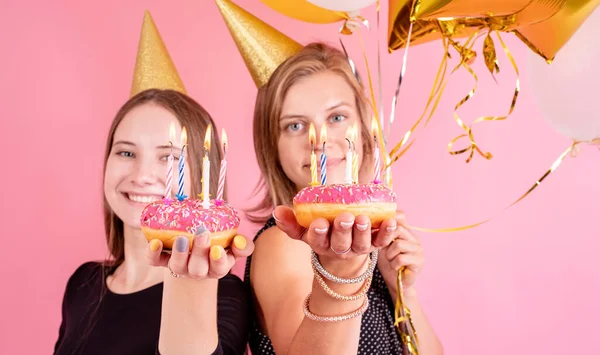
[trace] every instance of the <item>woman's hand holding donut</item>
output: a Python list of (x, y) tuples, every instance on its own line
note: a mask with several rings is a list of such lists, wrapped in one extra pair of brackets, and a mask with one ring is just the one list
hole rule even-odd
[(374, 250), (389, 245), (395, 236), (396, 220), (383, 221), (378, 231), (373, 231), (368, 217), (360, 215), (356, 217), (352, 214), (344, 212), (337, 216), (332, 225), (324, 218), (315, 219), (307, 229), (299, 225), (291, 208), (284, 206), (279, 206), (274, 210), (273, 215), (279, 228), (294, 239), (301, 240), (309, 245), (322, 261), (329, 259), (332, 263), (335, 260), (355, 258), (360, 255), (366, 255)]
[(398, 211), (396, 215), (397, 226), (392, 243), (381, 250), (378, 262), (379, 268), (389, 288), (395, 293), (396, 291), (396, 281), (399, 269), (404, 268), (402, 283), (405, 293), (413, 288), (418, 274), (422, 269), (424, 262), (424, 254), (418, 237), (411, 232), (406, 226), (406, 220), (403, 212)]
[(170, 255), (162, 252), (163, 246), (161, 241), (157, 239), (152, 240), (148, 245), (147, 256), (149, 264), (155, 266), (161, 266), (169, 268), (173, 276), (195, 279), (201, 279), (210, 278), (217, 279), (221, 278), (227, 274), (235, 264), (238, 259), (251, 255), (254, 249), (254, 243), (241, 235), (235, 236), (229, 250), (225, 250), (221, 245), (210, 246), (210, 233), (205, 229), (200, 226), (199, 233), (194, 238), (193, 246), (190, 251), (189, 244), (189, 239), (184, 236), (178, 237), (174, 244)]

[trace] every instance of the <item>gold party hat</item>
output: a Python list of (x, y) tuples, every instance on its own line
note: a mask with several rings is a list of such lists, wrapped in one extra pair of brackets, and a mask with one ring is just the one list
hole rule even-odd
[(281, 63), (301, 50), (303, 46), (240, 7), (228, 0), (215, 0), (229, 30), (257, 87), (261, 87), (268, 82), (271, 75)]
[(150, 89), (168, 89), (177, 91), (187, 95), (187, 93), (174, 64), (158, 31), (150, 13), (146, 10), (144, 16), (141, 35), (139, 43), (130, 97), (132, 97), (141, 92)]

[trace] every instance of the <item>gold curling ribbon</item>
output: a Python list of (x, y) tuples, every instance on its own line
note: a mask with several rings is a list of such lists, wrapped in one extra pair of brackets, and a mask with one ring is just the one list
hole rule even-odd
[[(504, 116), (490, 116), (480, 117), (475, 120), (468, 126), (462, 121), (457, 112), (459, 108), (467, 102), (474, 94), (477, 87), (478, 78), (476, 74), (470, 66), (468, 62), (461, 61), (461, 65), (471, 74), (475, 81), (475, 85), (468, 95), (461, 100), (455, 107), (454, 117), (458, 125), (465, 130), (466, 133), (460, 135), (452, 140), (448, 145), (448, 152), (453, 155), (458, 155), (469, 152), (469, 157), (465, 160), (468, 164), (472, 159), (476, 151), (483, 157), (488, 160), (492, 158), (491, 152), (483, 152), (476, 143), (473, 134), (473, 126), (478, 123), (486, 121), (498, 121), (505, 120), (513, 113), (520, 90), (520, 86), (519, 71), (516, 63), (510, 51), (502, 39), (497, 30), (493, 30), (502, 46), (514, 69), (517, 75), (515, 88), (508, 114)], [(491, 29), (484, 41), (484, 53), (486, 64), (492, 75), (499, 70), (495, 49), (491, 35)], [(466, 148), (458, 150), (452, 150), (455, 143), (465, 137), (469, 138), (470, 145)]]
[[(448, 59), (451, 58), (449, 51), (451, 39), (448, 35), (441, 38), (444, 49), (443, 57), (437, 72), (434, 82), (424, 109), (422, 114), (406, 133), (403, 135), (403, 139), (390, 151), (391, 160), (386, 168), (390, 166), (408, 151), (414, 142), (414, 140), (405, 147), (410, 137), (416, 130), (425, 117), (427, 117), (424, 126), (427, 126), (438, 106), (448, 81), (446, 74), (448, 67)], [(461, 58), (465, 57), (461, 53)]]
[[(412, 134), (417, 128), (426, 115), (428, 110), (430, 111), (425, 122), (425, 126), (428, 124), (439, 103), (446, 86), (447, 81), (441, 78), (445, 78), (448, 64), (449, 52), (448, 40), (444, 37), (442, 40), (444, 47), (444, 54), (437, 73), (429, 96), (426, 105), (422, 114), (406, 133), (404, 134), (402, 139), (390, 152), (391, 159), (390, 160), (385, 168), (388, 168), (409, 150), (414, 142), (409, 143), (404, 149), (400, 150), (408, 141)], [(431, 111), (429, 109), (432, 104)]]
[[(500, 213), (504, 212), (521, 201), (531, 193), (552, 173), (558, 168), (570, 152), (572, 157), (576, 157), (579, 151), (579, 146), (582, 144), (587, 144), (596, 146), (600, 150), (600, 138), (597, 138), (589, 141), (574, 141), (554, 162), (551, 166), (528, 190), (512, 203), (504, 208)], [(488, 222), (494, 218), (494, 215), (482, 221), (465, 226), (439, 229), (432, 229), (413, 226), (408, 226), (409, 229), (424, 232), (442, 233), (460, 231), (470, 229)]]
[(397, 291), (395, 307), (395, 319), (394, 326), (396, 327), (403, 345), (403, 354), (412, 355), (418, 355), (419, 353), (418, 347), (419, 342), (416, 330), (412, 321), (410, 310), (405, 305), (403, 293), (403, 289), (402, 278), (405, 267), (401, 267), (398, 273), (396, 283)]
[[(476, 55), (472, 48), (477, 35), (479, 31), (473, 32), (468, 38), (463, 45), (451, 39), (457, 28), (453, 26), (449, 26), (445, 23), (438, 23), (439, 29), (443, 34), (442, 41), (444, 53), (429, 96), (422, 114), (408, 131), (404, 135), (402, 140), (390, 151), (390, 155), (393, 156), (389, 164), (390, 166), (408, 151), (414, 141), (404, 148), (400, 150), (408, 141), (408, 140), (425, 117), (427, 115), (424, 126), (427, 126), (438, 106), (450, 76), (459, 69), (464, 62), (468, 63), (472, 61)], [(458, 65), (452, 71), (448, 77), (446, 75), (448, 64), (448, 59), (451, 58), (450, 51), (450, 45), (459, 53), (461, 59)], [(416, 1), (416, 7), (420, 3)]]
[[(505, 31), (514, 25), (516, 19), (514, 15), (479, 18), (451, 19), (437, 22), (438, 31), (442, 34), (442, 41), (444, 48), (444, 56), (439, 68), (431, 91), (422, 115), (404, 135), (402, 139), (390, 152), (391, 160), (387, 168), (395, 162), (409, 150), (412, 144), (405, 147), (410, 137), (415, 131), (426, 115), (425, 127), (429, 123), (438, 105), (450, 76), (463, 66), (475, 80), (475, 87), (455, 107), (454, 117), (460, 127), (464, 129), (466, 133), (454, 138), (448, 145), (449, 154), (456, 155), (470, 152), (467, 162), (471, 160), (475, 151), (487, 159), (493, 158), (489, 152), (483, 152), (475, 141), (472, 130), (472, 125), (485, 121), (497, 121), (507, 119), (514, 110), (520, 89), (518, 68), (512, 54), (500, 36), (499, 31)], [(495, 32), (517, 75), (516, 86), (509, 112), (506, 116), (491, 116), (478, 118), (469, 127), (464, 123), (456, 111), (470, 99), (476, 91), (478, 78), (470, 66), (475, 59), (477, 53), (472, 49), (481, 31), (486, 28), (490, 29), (484, 41), (483, 52), (486, 66), (496, 81), (494, 74), (500, 71), (494, 43), (491, 37), (491, 31)], [(460, 62), (446, 78), (447, 60), (450, 56), (449, 47), (454, 48), (460, 56)], [(453, 40), (453, 36), (461, 32), (466, 26), (475, 29), (463, 44)], [(459, 139), (469, 137), (470, 147), (453, 152), (452, 147)], [(414, 8), (412, 12), (418, 11), (419, 1), (413, 3)], [(411, 21), (415, 19), (411, 15)]]

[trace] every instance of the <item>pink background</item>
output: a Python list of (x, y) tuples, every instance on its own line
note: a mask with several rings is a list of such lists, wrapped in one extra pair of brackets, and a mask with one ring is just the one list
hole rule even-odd
[[(251, 116), (256, 90), (213, 1), (105, 1), (99, 2), (65, 1), (60, 2), (22, 1), (2, 4), (0, 12), (0, 98), (3, 165), (1, 183), (5, 190), (0, 212), (4, 245), (0, 254), (1, 278), (0, 354), (51, 354), (58, 332), (61, 304), (65, 283), (76, 267), (87, 260), (101, 258), (106, 254), (101, 217), (101, 171), (105, 134), (116, 111), (128, 97), (144, 8), (150, 10), (191, 96), (207, 108), (230, 137), (229, 189), (232, 203), (248, 207), (249, 187), (257, 181), (258, 171), (252, 151)], [(421, 233), (428, 261), (418, 284), (422, 302), (449, 354), (474, 355), (519, 354), (600, 354), (600, 345), (595, 338), (600, 310), (598, 299), (600, 261), (595, 261), (600, 245), (597, 239), (599, 151), (585, 147), (576, 159), (569, 159), (528, 198), (488, 223), (473, 230), (442, 234)], [(451, 117), (454, 104), (472, 87), (469, 77), (458, 73), (451, 82), (431, 124), (418, 134), (414, 149), (394, 166), (395, 189), (412, 225), (434, 228), (470, 224), (497, 213), (532, 185), (570, 143), (545, 123), (535, 105), (526, 78), (525, 56), (528, 49), (512, 36), (504, 36), (520, 65), (523, 89), (514, 115), (505, 122), (482, 124), (476, 130), (477, 141), (496, 156), (489, 162), (477, 156), (471, 164), (446, 152), (446, 143), (461, 131)], [(393, 141), (420, 115), (442, 55), (440, 42), (412, 48)], [(497, 86), (487, 73), (480, 59), (475, 66), (481, 80), (476, 96), (461, 111), (466, 121), (483, 114), (505, 114), (510, 103), (515, 77), (505, 56), (499, 50), (502, 70)], [(239, 4), (302, 42), (323, 38), (335, 42), (337, 25), (319, 26), (286, 19), (256, 0), (237, 0)], [(384, 53), (386, 113), (397, 78), (402, 52)], [(357, 37), (344, 38), (355, 61), (362, 66)], [(243, 231), (251, 236), (258, 227), (245, 224)], [(364, 12), (375, 25), (373, 10)], [(376, 47), (372, 37), (368, 38), (369, 51)]]

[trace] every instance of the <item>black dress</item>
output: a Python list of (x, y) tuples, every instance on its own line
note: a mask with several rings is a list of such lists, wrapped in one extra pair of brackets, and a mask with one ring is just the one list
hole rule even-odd
[[(400, 338), (394, 326), (394, 304), (386, 284), (378, 268), (375, 268), (371, 287), (368, 292), (369, 306), (367, 310), (362, 317), (359, 343), (358, 354), (372, 354), (391, 355), (402, 354), (402, 347)], [(268, 355), (275, 354), (271, 341), (268, 336), (262, 333), (256, 315), (253, 313), (249, 341), (249, 345), (253, 355)], [(250, 285), (250, 274), (251, 256), (247, 258), (244, 282)], [(267, 229), (275, 226), (275, 222), (272, 217), (257, 234), (255, 240)]]
[[(115, 270), (96, 262), (89, 262), (80, 266), (70, 278), (67, 284), (62, 306), (62, 320), (54, 352), (55, 355), (95, 354), (110, 355), (152, 355), (159, 354), (158, 347), (163, 289), (162, 283), (131, 294), (115, 294), (106, 288), (106, 277)], [(219, 343), (213, 354), (244, 354), (246, 347), (250, 324), (248, 297), (248, 289), (236, 275), (228, 274), (218, 282), (217, 319)]]

